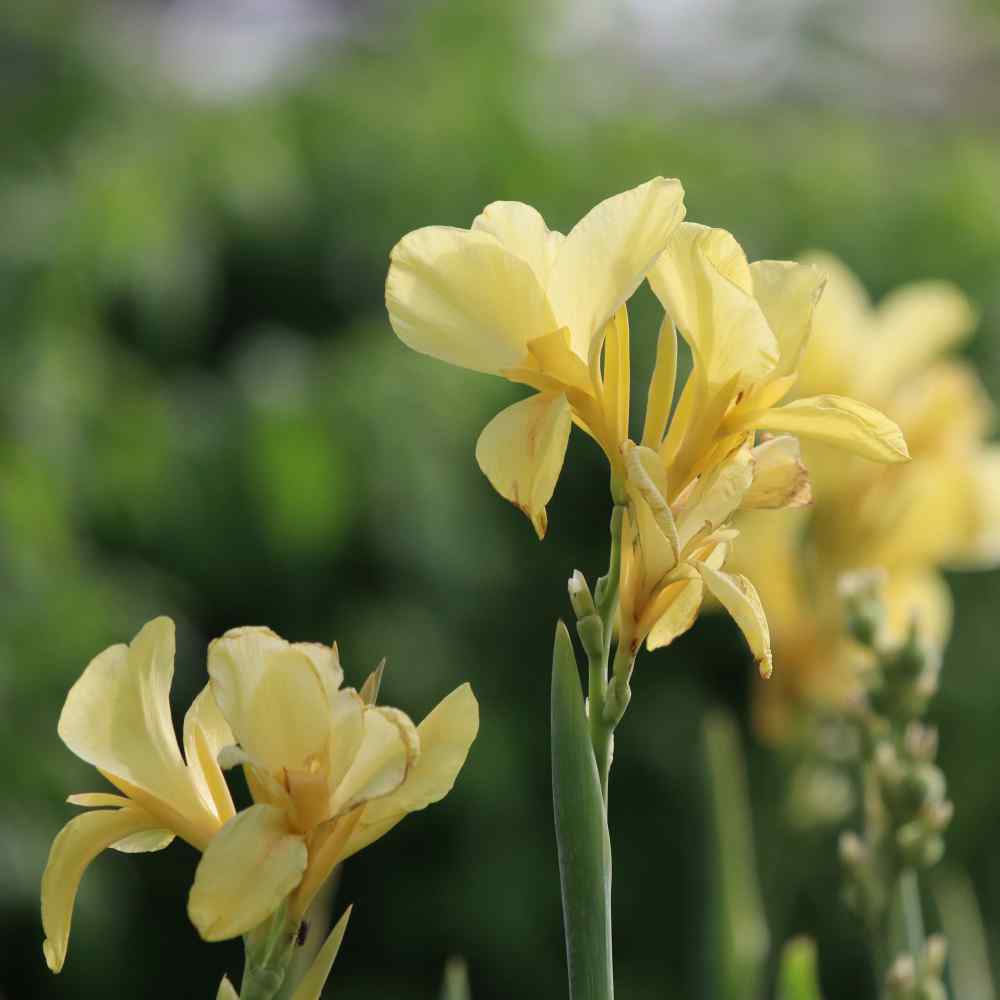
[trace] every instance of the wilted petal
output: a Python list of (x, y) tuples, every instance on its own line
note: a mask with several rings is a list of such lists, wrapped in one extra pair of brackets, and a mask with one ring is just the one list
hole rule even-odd
[(465, 368), (492, 373), (517, 366), (525, 356), (527, 342), (558, 327), (545, 294), (530, 264), (504, 248), (493, 235), (484, 232), (429, 226), (406, 235), (392, 251), (386, 285), (386, 303), (392, 327), (401, 340), (415, 350)]
[(326, 687), (317, 673), (312, 659), (300, 649), (286, 642), (267, 629), (246, 627), (232, 630), (209, 645), (208, 666), (212, 691), (237, 740), (249, 756), (275, 774), (283, 768), (304, 768), (309, 758), (324, 752), (329, 734), (329, 712)]
[(43, 944), (43, 951), (50, 971), (59, 973), (66, 957), (74, 903), (80, 881), (87, 867), (101, 851), (141, 831), (157, 828), (156, 820), (140, 808), (129, 808), (88, 812), (74, 818), (59, 832), (52, 845), (41, 884), (41, 915), (46, 938)]
[(683, 188), (677, 180), (656, 178), (638, 187), (603, 201), (588, 213), (569, 233), (559, 249), (551, 269), (548, 296), (559, 325), (570, 327), (574, 352), (585, 360), (589, 358), (592, 344), (610, 318), (634, 293), (684, 217)]
[(439, 703), (417, 728), (420, 739), (421, 755), (401, 786), (389, 796), (370, 802), (366, 807), (347, 844), (343, 857), (350, 856), (386, 833), (410, 812), (417, 811), (444, 798), (451, 789), (466, 759), (479, 727), (479, 712), (478, 703), (469, 684), (463, 684)]
[(812, 502), (812, 492), (807, 470), (802, 461), (799, 441), (795, 438), (785, 434), (768, 440), (753, 448), (751, 452), (754, 462), (753, 481), (742, 498), (741, 509), (774, 509), (805, 506)]
[(753, 281), (753, 293), (778, 343), (780, 360), (771, 377), (779, 377), (793, 374), (798, 370), (800, 359), (810, 336), (814, 312), (824, 286), (825, 279), (820, 271), (812, 266), (786, 261), (759, 261), (749, 265)]
[(695, 566), (710, 591), (729, 613), (743, 633), (755, 658), (761, 677), (769, 677), (773, 669), (772, 651), (768, 626), (759, 597), (751, 582), (741, 575), (724, 573), (702, 562), (695, 562)]
[(472, 229), (489, 233), (507, 250), (530, 265), (543, 289), (547, 287), (550, 273), (554, 259), (565, 237), (561, 233), (549, 230), (539, 212), (532, 207), (521, 202), (497, 201), (487, 206), (473, 222)]
[(908, 461), (909, 454), (904, 438), (898, 426), (881, 412), (866, 404), (842, 396), (822, 395), (803, 399), (750, 416), (746, 423), (746, 428), (780, 431), (830, 444), (874, 461), (892, 463)]
[(209, 844), (197, 868), (188, 903), (189, 917), (206, 941), (224, 940), (248, 932), (272, 914), (300, 882), (308, 860), (305, 842), (301, 837), (290, 832), (283, 812), (269, 805), (257, 804), (239, 813), (222, 828)]
[(207, 684), (193, 702), (185, 716), (183, 728), (184, 751), (191, 777), (206, 806), (214, 811), (221, 823), (227, 822), (235, 813), (230, 793), (217, 760), (220, 751), (234, 742), (233, 734), (220, 709), (211, 690), (211, 685)]
[(352, 910), (350, 905), (330, 933), (292, 996), (291, 1000), (320, 1000), (322, 991), (341, 946)]
[(171, 620), (162, 616), (146, 624), (130, 645), (111, 646), (92, 660), (68, 694), (58, 725), (59, 736), (75, 754), (95, 767), (140, 788), (185, 815), (199, 815), (204, 811), (180, 754), (170, 714), (169, 698), (174, 656), (174, 626)]
[(571, 409), (564, 394), (540, 393), (507, 407), (491, 420), (481, 434), (476, 447), (476, 457), (481, 469), (498, 492), (524, 512), (531, 521), (539, 538), (543, 538), (547, 527), (546, 505), (553, 493), (563, 464), (571, 426)]
[(670, 585), (672, 589), (669, 595), (669, 602), (665, 611), (655, 622), (649, 632), (647, 639), (647, 649), (651, 651), (668, 645), (691, 628), (696, 620), (703, 601), (704, 587), (701, 579), (691, 579)]
[(764, 379), (779, 363), (779, 347), (760, 306), (754, 298), (749, 267), (739, 245), (728, 232), (685, 222), (677, 229), (666, 251), (649, 272), (650, 284), (679, 331), (691, 346), (697, 367), (709, 386), (715, 389), (736, 377), (736, 388), (741, 389)]

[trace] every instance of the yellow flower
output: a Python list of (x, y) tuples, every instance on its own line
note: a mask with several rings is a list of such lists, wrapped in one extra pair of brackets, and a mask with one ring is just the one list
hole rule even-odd
[(266, 628), (239, 628), (212, 642), (209, 651), (210, 686), (239, 746), (222, 751), (225, 765), (242, 764), (255, 803), (232, 818), (210, 844), (199, 864), (189, 900), (189, 917), (206, 940), (220, 940), (248, 932), (273, 913), (288, 896), (291, 920), (300, 919), (320, 887), (336, 865), (390, 830), (407, 814), (442, 799), (452, 787), (478, 729), (478, 705), (467, 683), (443, 700), (418, 727), (400, 710), (367, 704), (355, 690), (341, 687), (343, 675), (336, 648), (313, 644), (290, 644)]
[(541, 538), (547, 527), (546, 509), (563, 464), (571, 423), (576, 423), (602, 446), (616, 473), (622, 472), (620, 446), (627, 436), (629, 403), (629, 346), (626, 304), (684, 216), (683, 191), (678, 181), (657, 178), (595, 206), (567, 235), (549, 230), (537, 210), (517, 202), (493, 202), (475, 219), (470, 230), (431, 226), (408, 234), (393, 248), (386, 286), (386, 305), (394, 331), (409, 347), (458, 366), (505, 377), (535, 389), (538, 393), (506, 408), (484, 428), (476, 449), (477, 462), (498, 492), (525, 512)]
[[(909, 457), (900, 429), (879, 411), (845, 396), (823, 394), (778, 406), (794, 384), (824, 283), (819, 270), (792, 262), (764, 261), (749, 264), (739, 244), (725, 231), (684, 222), (649, 273), (650, 284), (668, 313), (661, 330), (641, 445), (625, 442), (629, 515), (623, 541), (619, 642), (633, 656), (644, 639), (650, 649), (668, 644), (694, 623), (706, 589), (728, 610), (745, 635), (765, 677), (772, 671), (772, 655), (768, 626), (760, 598), (748, 577), (721, 570), (737, 532), (730, 520), (739, 509), (795, 507), (811, 502), (811, 491), (796, 437), (816, 439), (878, 462), (901, 463)], [(694, 365), (670, 419), (676, 372), (677, 346), (675, 326), (690, 346)], [(756, 442), (756, 431), (777, 432), (781, 435)]]
[(803, 703), (839, 703), (856, 691), (856, 652), (844, 638), (835, 581), (845, 572), (877, 566), (886, 569), (887, 640), (894, 641), (916, 616), (926, 641), (943, 645), (950, 629), (951, 604), (938, 567), (994, 565), (1000, 553), (1000, 450), (983, 443), (993, 413), (970, 366), (946, 356), (973, 328), (976, 316), (962, 293), (945, 282), (924, 282), (900, 288), (874, 307), (856, 278), (835, 258), (813, 254), (807, 259), (828, 278), (828, 287), (816, 312), (813, 337), (802, 361), (798, 388), (807, 393), (820, 385), (859, 397), (885, 411), (901, 425), (914, 459), (908, 465), (882, 469), (834, 455), (821, 446), (811, 446), (805, 455), (817, 492), (813, 509), (780, 520), (752, 514), (738, 521), (747, 538), (736, 555), (739, 566), (768, 566), (761, 585), (782, 664), (781, 681), (760, 694), (757, 710), (761, 730), (777, 739), (786, 733)]
[(233, 804), (215, 757), (220, 748), (232, 742), (232, 735), (207, 686), (195, 700), (183, 721), (184, 758), (178, 746), (170, 714), (169, 697), (175, 649), (173, 622), (161, 616), (145, 625), (129, 646), (115, 644), (93, 659), (68, 694), (58, 725), (59, 736), (77, 756), (96, 767), (122, 794), (90, 793), (69, 796), (70, 803), (95, 808), (71, 820), (55, 838), (42, 880), (41, 897), (42, 921), (46, 936), (43, 949), (50, 970), (59, 973), (65, 959), (76, 892), (85, 869), (100, 852), (109, 847), (126, 852), (156, 851), (168, 845), (176, 834), (203, 852), (217, 832), (234, 814)]

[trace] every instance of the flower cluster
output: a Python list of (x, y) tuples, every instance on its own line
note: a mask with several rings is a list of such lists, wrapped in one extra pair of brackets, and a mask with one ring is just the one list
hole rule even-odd
[(769, 566), (760, 588), (783, 665), (782, 676), (758, 694), (757, 714), (762, 732), (777, 739), (788, 733), (804, 705), (840, 703), (857, 693), (859, 649), (845, 639), (836, 583), (845, 573), (876, 566), (886, 572), (884, 642), (899, 642), (916, 619), (924, 642), (941, 649), (950, 631), (951, 601), (939, 572), (942, 567), (974, 568), (995, 565), (1000, 555), (1000, 448), (984, 443), (992, 420), (992, 409), (970, 365), (948, 354), (975, 328), (975, 313), (963, 294), (947, 283), (930, 281), (902, 287), (874, 307), (858, 281), (836, 258), (815, 254), (805, 258), (827, 278), (827, 287), (815, 313), (813, 338), (802, 359), (797, 390), (808, 392), (821, 385), (862, 399), (889, 414), (902, 427), (913, 461), (887, 470), (842, 457), (821, 446), (810, 446), (805, 454), (816, 495), (812, 508), (781, 519), (749, 514), (737, 521), (747, 541), (734, 556), (740, 567)]
[[(748, 578), (723, 571), (736, 531), (731, 520), (738, 510), (800, 506), (811, 498), (797, 437), (817, 439), (878, 462), (905, 462), (908, 451), (898, 427), (878, 411), (851, 398), (823, 393), (778, 406), (795, 382), (823, 285), (822, 273), (810, 265), (771, 261), (750, 262), (729, 232), (685, 222), (680, 182), (659, 178), (600, 203), (565, 236), (549, 229), (537, 211), (521, 203), (501, 202), (489, 205), (468, 230), (432, 226), (409, 234), (393, 249), (385, 296), (393, 329), (408, 346), (445, 361), (528, 385), (537, 393), (510, 406), (485, 427), (476, 449), (478, 463), (499, 493), (525, 511), (541, 538), (547, 527), (546, 509), (563, 463), (570, 427), (574, 423), (598, 442), (610, 461), (613, 500), (627, 508), (622, 544), (618, 646), (632, 658), (644, 640), (650, 648), (666, 645), (692, 625), (707, 589), (729, 611), (745, 635), (764, 675), (772, 670), (771, 646), (761, 602)], [(630, 438), (630, 334), (626, 302), (646, 278), (665, 309), (639, 444)], [(694, 366), (674, 406), (679, 332), (690, 348)]]
[[(46, 963), (57, 973), (64, 964), (76, 891), (86, 867), (106, 847), (132, 852), (160, 850), (177, 835), (202, 853), (189, 898), (189, 915), (205, 940), (215, 941), (248, 933), (285, 905), (294, 928), (335, 866), (389, 831), (407, 814), (442, 799), (452, 787), (478, 731), (478, 705), (467, 683), (450, 694), (417, 727), (401, 710), (375, 705), (379, 673), (360, 692), (346, 688), (336, 646), (287, 642), (267, 628), (235, 628), (209, 646), (209, 681), (184, 718), (182, 756), (168, 707), (174, 657), (174, 624), (162, 616), (145, 625), (129, 646), (114, 645), (93, 659), (70, 691), (59, 722), (59, 734), (69, 748), (109, 780), (119, 794), (101, 792), (70, 796), (70, 803), (94, 808), (71, 820), (54, 840), (41, 887)], [(222, 770), (243, 765), (253, 804), (237, 812)]]

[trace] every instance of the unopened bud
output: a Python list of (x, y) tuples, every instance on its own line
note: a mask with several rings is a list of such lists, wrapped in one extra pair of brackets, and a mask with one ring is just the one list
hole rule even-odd
[(930, 805), (926, 811), (926, 821), (932, 830), (940, 833), (945, 831), (952, 821), (954, 814), (954, 805), (949, 799)]
[(569, 578), (567, 586), (571, 604), (578, 620), (597, 614), (597, 609), (589, 587), (583, 574), (578, 570), (574, 570), (573, 575)]
[(838, 843), (838, 851), (842, 864), (849, 869), (856, 869), (865, 864), (868, 858), (868, 850), (863, 840), (854, 831), (845, 831), (840, 836)]
[(913, 957), (908, 954), (901, 954), (893, 962), (887, 975), (887, 984), (891, 997), (906, 997), (916, 984), (916, 965)]
[(870, 648), (875, 646), (884, 623), (884, 609), (881, 597), (881, 593), (885, 578), (884, 570), (862, 570), (842, 575), (838, 583), (838, 591), (844, 604), (847, 626), (850, 633), (859, 643)]
[(925, 966), (928, 973), (933, 976), (937, 977), (942, 975), (947, 961), (948, 947), (946, 939), (940, 934), (932, 934), (927, 939), (925, 951)]
[(926, 762), (933, 762), (936, 756), (938, 747), (938, 734), (936, 728), (915, 720), (908, 724), (904, 734), (904, 745), (908, 754), (915, 759)]

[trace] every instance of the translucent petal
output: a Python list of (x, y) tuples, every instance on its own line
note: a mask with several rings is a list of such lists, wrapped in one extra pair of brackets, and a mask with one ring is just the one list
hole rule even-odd
[(549, 301), (560, 326), (567, 326), (571, 330), (573, 350), (583, 359), (588, 360), (592, 343), (603, 331), (605, 324), (632, 295), (664, 248), (684, 216), (683, 189), (678, 180), (655, 178), (647, 183), (601, 202), (584, 217), (565, 238), (555, 258), (548, 286)]
[(185, 716), (183, 727), (183, 736), (185, 756), (192, 779), (206, 806), (215, 812), (221, 823), (227, 822), (235, 813), (231, 796), (217, 760), (220, 751), (234, 742), (234, 737), (229, 725), (223, 716), (212, 693), (210, 684), (207, 684), (195, 699)]
[(239, 813), (222, 828), (209, 844), (197, 868), (188, 903), (188, 915), (203, 938), (208, 941), (220, 941), (246, 933), (271, 915), (300, 882), (307, 863), (307, 848), (302, 838), (290, 832), (283, 812), (269, 805), (257, 804)]
[(749, 265), (753, 281), (753, 293), (778, 343), (780, 361), (770, 377), (779, 377), (794, 374), (798, 369), (801, 357), (810, 336), (814, 312), (823, 289), (824, 279), (822, 273), (812, 266), (786, 261), (759, 261)]
[(476, 458), (482, 470), (496, 490), (528, 516), (540, 538), (544, 537), (547, 526), (546, 505), (553, 493), (562, 467), (572, 422), (570, 406), (564, 394), (539, 393), (509, 406), (492, 419), (480, 435), (476, 449)]
[(531, 265), (503, 247), (494, 236), (485, 232), (429, 226), (406, 235), (392, 251), (386, 285), (386, 303), (391, 324), (398, 337), (413, 349), (461, 367), (492, 373), (517, 366), (524, 358), (528, 341), (558, 328), (547, 299)]
[(411, 751), (396, 718), (389, 716), (379, 708), (368, 708), (364, 714), (364, 737), (350, 768), (334, 792), (330, 807), (331, 817), (346, 812), (360, 804), (386, 795), (398, 788), (406, 776)]
[(753, 448), (751, 454), (754, 461), (753, 481), (743, 496), (740, 509), (775, 509), (806, 506), (812, 502), (812, 491), (807, 470), (802, 461), (800, 445), (796, 438), (786, 435), (782, 435), (770, 439)]

